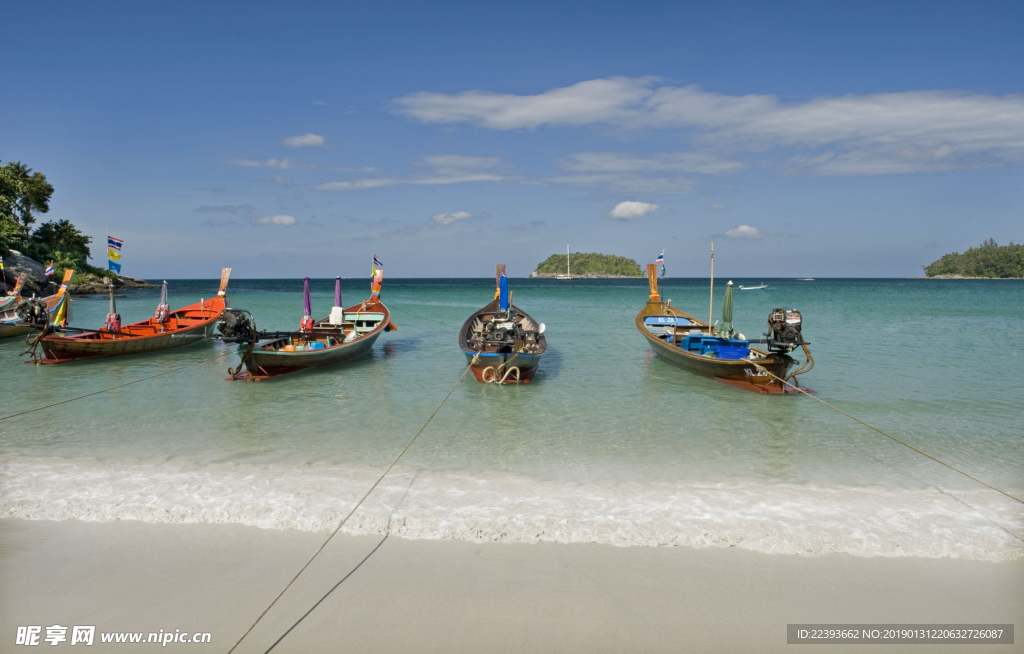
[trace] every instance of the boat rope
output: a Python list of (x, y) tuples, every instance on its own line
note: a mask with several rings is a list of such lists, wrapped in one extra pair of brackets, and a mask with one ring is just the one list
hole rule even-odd
[(446, 323), (450, 321), (440, 318), (433, 318), (422, 316), (412, 312), (402, 309), (400, 309), (396, 306), (392, 304), (387, 305), (389, 310), (393, 309), (416, 318), (423, 320), (439, 322), (444, 322)]
[[(507, 363), (499, 364), (496, 370), (493, 366), (487, 366), (481, 373), (481, 378), (484, 383), (504, 384), (510, 375), (514, 372), (516, 377), (516, 384), (520, 384), (521, 372), (517, 366), (510, 367), (502, 373)], [(488, 378), (488, 371), (491, 371), (492, 377)]]
[(162, 372), (114, 386), (90, 393), (9, 415), (0, 417), (1, 421), (35, 412), (100, 394), (151, 379), (169, 374), (210, 361), (227, 356), (234, 353), (229, 351), (217, 355), (213, 357), (206, 358)]
[(787, 386), (796, 390), (870, 429), (928, 458), (970, 479), (1019, 503), (1024, 504), (1023, 500), (977, 478), (964, 471), (933, 456), (853, 416), (821, 399), (816, 397), (797, 385), (789, 383), (755, 362), (750, 361), (755, 367), (781, 383), (784, 391)]
[(298, 578), (340, 530), (410, 448), (440, 410), (473, 365), (479, 361), (479, 354), (474, 356), (458, 379), (430, 416), (403, 449), (343, 519), (338, 524), (327, 538), (300, 569), (227, 652), (227, 654), (231, 654), (244, 639)]

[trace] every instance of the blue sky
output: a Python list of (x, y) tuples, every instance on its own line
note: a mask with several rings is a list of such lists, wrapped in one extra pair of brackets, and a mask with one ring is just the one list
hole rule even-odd
[(102, 243), (105, 232), (124, 239), (124, 274), (155, 278), (212, 277), (226, 264), (240, 277), (367, 275), (372, 252), (383, 260), (387, 276), (487, 276), (495, 263), (506, 263), (513, 276), (525, 276), (546, 256), (566, 249), (621, 254), (647, 263), (664, 249), (670, 276), (706, 276), (708, 242), (715, 240), (717, 274), (725, 276), (913, 276), (937, 256), (993, 239), (1024, 241), (1023, 3), (476, 3), (139, 3), (35, 3), (7, 6), (1, 51), (8, 66), (0, 102), (0, 161), (19, 160), (45, 173), (56, 188), (48, 219), (69, 218)]

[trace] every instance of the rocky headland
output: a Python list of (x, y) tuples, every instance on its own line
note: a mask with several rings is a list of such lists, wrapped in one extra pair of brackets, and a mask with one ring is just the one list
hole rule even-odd
[[(45, 275), (45, 265), (15, 250), (11, 250), (4, 257), (4, 267), (0, 289), (0, 293), (5, 293), (14, 287), (19, 276), (24, 275), (25, 281), (21, 292), (22, 296), (45, 296), (54, 294), (58, 290), (60, 280), (53, 281)], [(91, 294), (108, 292), (107, 280), (111, 278), (90, 272), (76, 273), (69, 284), (69, 291), (73, 294)], [(138, 288), (158, 288), (158, 286), (127, 276), (121, 276), (110, 279), (116, 291)]]

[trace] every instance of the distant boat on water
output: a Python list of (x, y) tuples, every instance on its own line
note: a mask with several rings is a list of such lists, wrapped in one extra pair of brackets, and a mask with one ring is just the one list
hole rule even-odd
[(762, 282), (760, 286), (744, 286), (740, 285), (739, 288), (741, 290), (756, 290), (768, 288), (768, 285)]
[(813, 278), (799, 278), (795, 280), (798, 281), (815, 281), (815, 279)]
[(556, 280), (561, 281), (576, 281), (578, 278), (571, 275), (570, 264), (570, 257), (569, 246), (567, 243), (567, 272), (564, 276), (560, 274), (556, 276)]

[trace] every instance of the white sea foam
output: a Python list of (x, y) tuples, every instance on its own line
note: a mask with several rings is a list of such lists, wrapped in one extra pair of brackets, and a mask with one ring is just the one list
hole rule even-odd
[[(678, 482), (605, 484), (541, 481), (508, 473), (465, 474), (395, 469), (342, 530), (348, 534), (391, 533), (405, 538), (516, 542), (593, 542), (624, 546), (732, 546), (766, 553), (803, 554), (846, 553), (861, 556), (899, 556), (946, 557), (998, 561), (1024, 558), (1024, 514), (1015, 503), (991, 491), (834, 487), (787, 484)], [(160, 523), (230, 523), (277, 529), (313, 531), (331, 529), (381, 473), (377, 469), (318, 465), (203, 465), (181, 461), (46, 459), (13, 456), (0, 459), (0, 516), (42, 520), (75, 519), (89, 521), (137, 520)]]

